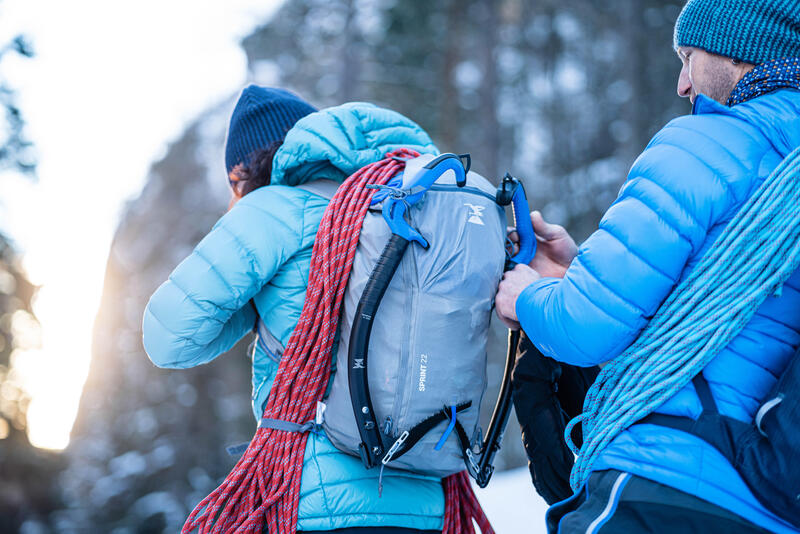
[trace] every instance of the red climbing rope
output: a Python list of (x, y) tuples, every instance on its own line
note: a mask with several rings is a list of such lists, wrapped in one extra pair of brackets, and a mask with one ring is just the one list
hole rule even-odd
[[(412, 158), (420, 155), (406, 148), (388, 153), (385, 159), (369, 165), (356, 172), (340, 186), (325, 212), (314, 242), (307, 295), (299, 321), (284, 351), (263, 417), (303, 424), (314, 419), (317, 401), (321, 401), (329, 379), (331, 363), (331, 348), (335, 339), (340, 308), (356, 250), (361, 226), (374, 191), (364, 187), (368, 184), (385, 184), (405, 167), (402, 158)], [(299, 492), (304, 453), (308, 434), (259, 427), (245, 453), (222, 484), (196, 506), (183, 527), (182, 533), (187, 534), (199, 529), (198, 533), (263, 533), (265, 525), (269, 534), (286, 534), (295, 532), (297, 527)], [(471, 489), (466, 472), (445, 478), (446, 507), (444, 534), (474, 534), (472, 518), (478, 523), (483, 534), (494, 534)]]
[(477, 524), (482, 534), (495, 534), (473, 491), (467, 471), (462, 471), (443, 479), (445, 494), (445, 510), (443, 534), (475, 534), (473, 519)]

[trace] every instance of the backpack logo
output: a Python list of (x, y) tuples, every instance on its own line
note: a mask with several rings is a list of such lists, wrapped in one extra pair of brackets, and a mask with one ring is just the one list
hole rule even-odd
[(420, 355), (419, 376), (418, 391), (425, 392), (426, 388), (427, 368), (428, 355), (424, 353)]
[(354, 359), (354, 364), (353, 369), (365, 369), (364, 363), (364, 359)]
[(470, 211), (467, 222), (478, 225), (484, 225), (483, 218), (483, 211), (485, 210), (485, 206), (476, 205), (468, 203), (465, 203), (464, 206), (469, 207)]

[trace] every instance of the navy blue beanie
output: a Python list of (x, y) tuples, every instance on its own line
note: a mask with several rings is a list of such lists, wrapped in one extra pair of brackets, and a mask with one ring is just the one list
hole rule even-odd
[(677, 20), (674, 37), (674, 48), (681, 46), (696, 47), (716, 54), (757, 65), (776, 59), (800, 56), (800, 0), (689, 0)]
[(280, 89), (260, 87), (252, 84), (242, 91), (231, 117), (226, 144), (225, 157), (226, 169), (229, 174), (237, 164), (249, 165), (252, 154), (258, 150), (263, 149), (276, 142), (282, 142), (286, 134), (299, 119), (318, 110), (289, 91)]

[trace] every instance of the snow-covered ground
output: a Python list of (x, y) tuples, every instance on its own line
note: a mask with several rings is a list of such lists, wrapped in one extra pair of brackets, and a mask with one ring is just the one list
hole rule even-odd
[(542, 534), (546, 532), (544, 515), (548, 505), (535, 491), (527, 467), (516, 469), (494, 474), (487, 488), (481, 489), (473, 484), (477, 496), (492, 524), (497, 534)]

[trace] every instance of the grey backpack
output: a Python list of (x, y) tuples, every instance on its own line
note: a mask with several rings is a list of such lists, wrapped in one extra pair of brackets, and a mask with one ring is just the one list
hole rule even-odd
[[(365, 467), (387, 466), (442, 477), (467, 469), (473, 477), (480, 478), (477, 454), (484, 444), (479, 427), (480, 406), (486, 387), (487, 343), (494, 298), (507, 261), (505, 208), (513, 192), (503, 201), (497, 188), (462, 164), (462, 156), (447, 154), (438, 157), (426, 155), (407, 161), (404, 173), (376, 194), (363, 223), (343, 306), (334, 377), (323, 405), (318, 406), (318, 421), (333, 444), (344, 452), (361, 457)], [(331, 198), (336, 184), (322, 180), (298, 186), (321, 196)], [(259, 328), (259, 344), (275, 344), (277, 340)], [(517, 181), (507, 176), (500, 189)], [(281, 347), (270, 347), (275, 354)]]
[[(463, 448), (454, 425), (458, 421), (470, 445), (478, 440), (479, 407), (486, 388), (487, 340), (493, 302), (505, 265), (506, 215), (495, 199), (496, 188), (478, 174), (468, 173), (466, 186), (458, 188), (453, 169), (443, 172), (419, 201), (407, 210), (407, 222), (429, 241), (428, 249), (413, 243), (405, 251), (375, 314), (368, 348), (367, 379), (375, 421), (364, 421), (360, 424), (377, 423), (381, 443), (380, 462), (385, 465), (443, 477), (464, 469)], [(351, 395), (349, 380), (353, 378), (349, 361), (351, 334), (359, 302), (374, 268), (393, 233), (382, 215), (385, 200), (371, 208), (365, 217), (345, 296), (335, 375), (326, 404), (323, 428), (335, 447), (363, 457), (357, 416), (360, 404)], [(435, 158), (427, 154), (407, 163), (405, 174), (414, 173)]]

